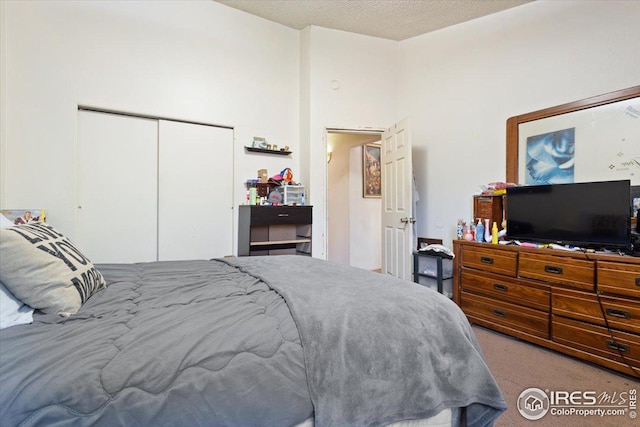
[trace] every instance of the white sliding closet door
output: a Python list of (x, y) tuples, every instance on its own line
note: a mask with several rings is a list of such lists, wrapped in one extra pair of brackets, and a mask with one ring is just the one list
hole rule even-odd
[(207, 259), (233, 254), (233, 130), (211, 126), (160, 120), (159, 127), (159, 163), (158, 255), (160, 260)]
[(78, 157), (77, 166), (78, 182), (76, 244), (94, 263), (132, 262), (155, 261), (157, 257), (157, 168), (158, 122), (155, 120), (80, 110), (78, 114)]

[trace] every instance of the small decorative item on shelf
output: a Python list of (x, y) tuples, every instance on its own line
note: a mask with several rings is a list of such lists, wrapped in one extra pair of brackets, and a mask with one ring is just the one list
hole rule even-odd
[(263, 137), (255, 137), (255, 135), (253, 139), (252, 146), (253, 148), (266, 149), (268, 149), (268, 145), (265, 138)]

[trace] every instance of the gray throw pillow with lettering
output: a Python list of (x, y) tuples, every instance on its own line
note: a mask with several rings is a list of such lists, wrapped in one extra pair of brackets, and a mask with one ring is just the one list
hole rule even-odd
[(46, 223), (37, 222), (0, 229), (0, 280), (18, 299), (32, 307), (47, 313), (68, 316), (77, 312), (83, 303), (94, 293), (106, 287), (106, 283), (102, 275), (86, 257), (62, 234)]

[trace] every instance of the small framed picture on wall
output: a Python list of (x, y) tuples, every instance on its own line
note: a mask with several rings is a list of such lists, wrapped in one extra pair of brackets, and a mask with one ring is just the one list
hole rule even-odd
[(363, 198), (381, 198), (381, 146), (378, 144), (363, 144)]

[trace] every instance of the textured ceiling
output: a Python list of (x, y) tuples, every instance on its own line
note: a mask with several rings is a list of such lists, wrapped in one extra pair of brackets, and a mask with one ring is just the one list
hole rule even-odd
[(213, 0), (226, 5), (299, 30), (312, 25), (399, 41), (527, 3), (534, 0)]

